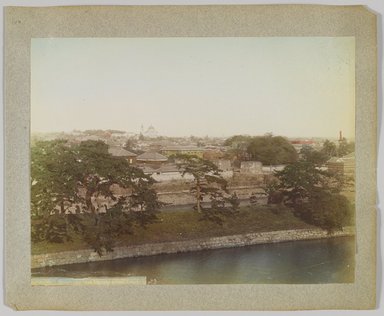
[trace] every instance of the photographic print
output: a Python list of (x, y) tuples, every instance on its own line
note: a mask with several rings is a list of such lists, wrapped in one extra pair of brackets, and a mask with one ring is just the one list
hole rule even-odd
[(355, 250), (354, 229), (355, 209), (355, 49), (353, 37), (308, 37), (178, 38), (33, 38), (31, 43), (31, 220), (32, 284), (39, 285), (104, 282), (122, 282), (128, 284), (277, 284), (354, 283)]
[(261, 310), (370, 309), (375, 308), (376, 282), (376, 161), (377, 51), (375, 14), (360, 6), (277, 5), (203, 6), (111, 6), (9, 7), (5, 9), (5, 112), (5, 302), (15, 310)]

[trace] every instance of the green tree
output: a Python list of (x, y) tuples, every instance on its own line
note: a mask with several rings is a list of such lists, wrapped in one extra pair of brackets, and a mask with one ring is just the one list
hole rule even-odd
[(231, 146), (235, 147), (239, 144), (248, 144), (252, 138), (251, 136), (245, 135), (235, 135), (225, 140), (224, 145), (227, 146)]
[(152, 187), (154, 180), (150, 177), (145, 175), (142, 170), (131, 166), (124, 158), (114, 157), (108, 153), (108, 146), (100, 141), (89, 141), (83, 142), (78, 145), (70, 145), (64, 141), (38, 142), (32, 149), (31, 158), (31, 189), (32, 229), (34, 240), (46, 239), (50, 241), (63, 242), (71, 239), (74, 233), (80, 234), (94, 249), (100, 253), (104, 250), (111, 251), (114, 241), (118, 235), (132, 232), (132, 227), (137, 224), (146, 225), (156, 220), (156, 211), (163, 205), (158, 201), (156, 193)]
[(275, 176), (278, 181), (278, 185), (274, 189), (269, 192), (270, 198), (280, 194), (281, 200), (285, 205), (293, 208), (295, 214), (307, 222), (321, 227), (328, 230), (339, 229), (345, 224), (349, 222), (352, 215), (352, 205), (345, 197), (340, 194), (343, 187), (342, 179), (337, 178), (333, 173), (319, 169), (313, 162), (303, 161), (300, 161), (286, 166), (284, 170), (275, 172)]
[(312, 197), (308, 201), (308, 203), (302, 203), (296, 206), (295, 212), (305, 221), (320, 227), (329, 231), (338, 230), (342, 230), (343, 226), (350, 223), (352, 216), (352, 205), (345, 196), (338, 194), (332, 194), (331, 192), (323, 190), (317, 190), (312, 193)]
[(55, 141), (39, 141), (31, 149), (31, 210), (33, 216), (41, 216), (49, 214), (56, 208), (61, 213), (65, 213), (68, 207), (68, 203), (71, 204), (79, 202), (80, 198), (77, 193), (73, 188), (77, 186), (77, 179), (75, 175), (79, 173), (75, 152), (68, 146), (66, 141), (61, 140)]
[(354, 152), (356, 150), (354, 149), (355, 145), (354, 142), (348, 142), (346, 138), (343, 138), (339, 143), (339, 144), (338, 148), (337, 153), (339, 157), (342, 157), (349, 154), (350, 153)]
[(253, 160), (259, 161), (266, 165), (286, 164), (294, 162), (298, 160), (298, 155), (295, 149), (292, 145), (286, 138), (279, 136), (266, 135), (262, 136), (253, 137), (248, 146), (247, 150)]
[(252, 138), (251, 136), (243, 135), (235, 135), (225, 140), (224, 144), (225, 146), (229, 146), (230, 148), (226, 153), (226, 157), (235, 161), (235, 165), (239, 166), (241, 161), (248, 160), (249, 160), (250, 156), (247, 150), (249, 143), (250, 142)]
[[(197, 212), (203, 215), (202, 219), (213, 221), (221, 225), (225, 216), (233, 215), (237, 212), (239, 205), (239, 200), (236, 194), (228, 195), (227, 182), (221, 175), (221, 171), (213, 162), (196, 156), (186, 155), (178, 155), (174, 158), (178, 161), (177, 165), (183, 176), (189, 174), (193, 176), (194, 182), (190, 189), (195, 197)], [(204, 207), (202, 204), (205, 197), (209, 197), (211, 206), (210, 208)], [(226, 207), (228, 203), (230, 206)]]
[(336, 144), (332, 142), (327, 139), (323, 144), (321, 151), (327, 158), (327, 160), (333, 157), (337, 156), (337, 148)]
[(317, 166), (321, 166), (322, 165), (329, 159), (328, 155), (325, 154), (325, 152), (316, 150), (309, 146), (304, 146), (300, 151), (301, 160), (303, 160), (312, 163)]

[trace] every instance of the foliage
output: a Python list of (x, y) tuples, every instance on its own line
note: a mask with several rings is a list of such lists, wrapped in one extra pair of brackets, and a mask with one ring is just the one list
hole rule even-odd
[(252, 137), (247, 135), (235, 135), (225, 140), (224, 145), (225, 146), (236, 146), (237, 144), (244, 143), (248, 144)]
[(138, 143), (137, 139), (131, 137), (127, 139), (123, 147), (125, 149), (136, 154), (141, 154), (142, 152), (137, 148), (138, 144)]
[[(239, 215), (225, 218), (223, 225), (218, 225), (214, 222), (201, 220), (202, 214), (192, 210), (176, 210), (158, 213), (159, 221), (150, 225), (145, 228), (137, 227), (133, 235), (122, 234), (116, 241), (116, 245), (123, 246), (141, 245), (149, 243), (170, 242), (185, 240), (192, 240), (202, 238), (223, 236), (280, 230), (295, 229), (313, 228), (313, 226), (306, 223), (293, 215), (287, 207), (282, 207), (280, 214), (276, 214), (271, 210), (275, 207), (267, 205), (258, 205), (254, 206), (243, 206), (239, 208)], [(90, 248), (81, 238), (75, 238), (73, 242), (67, 243), (53, 244), (46, 241), (32, 244), (32, 253), (37, 254), (76, 250)]]
[(228, 146), (232, 147), (225, 153), (226, 158), (229, 159), (236, 161), (234, 163), (235, 165), (239, 165), (240, 161), (249, 160), (250, 156), (247, 150), (249, 143), (250, 142), (252, 138), (251, 136), (243, 135), (235, 135), (225, 140), (224, 145)]
[(321, 227), (328, 230), (340, 229), (351, 215), (351, 206), (349, 201), (343, 196), (340, 193), (345, 183), (343, 178), (340, 178), (335, 174), (319, 169), (314, 163), (307, 161), (299, 161), (286, 167), (281, 171), (275, 172), (275, 176), (278, 181), (277, 186), (276, 184), (267, 191), (269, 195), (269, 202), (273, 204), (283, 204), (292, 208), (295, 214), (307, 222)]
[(304, 220), (309, 223), (320, 227), (329, 231), (336, 230), (341, 230), (344, 225), (350, 222), (353, 212), (352, 206), (344, 195), (335, 194), (322, 190), (318, 190), (313, 193), (308, 203), (303, 203), (296, 206), (295, 213)]
[[(178, 161), (177, 165), (183, 176), (188, 173), (194, 177), (194, 182), (190, 189), (190, 191), (194, 194), (196, 202), (196, 208), (198, 213), (202, 213), (202, 220), (209, 220), (221, 225), (223, 222), (223, 218), (235, 215), (239, 205), (238, 196), (235, 193), (229, 196), (227, 189), (227, 182), (221, 175), (221, 171), (213, 162), (196, 156), (186, 155), (178, 155), (174, 157)], [(203, 205), (204, 197), (209, 197), (211, 207), (204, 207)]]
[(355, 143), (353, 142), (348, 142), (346, 138), (342, 138), (342, 139), (339, 143), (338, 152), (338, 156), (341, 157), (342, 157), (346, 155), (355, 151)]
[(229, 138), (225, 141), (224, 145), (232, 147), (231, 148), (228, 155), (235, 158), (235, 161), (252, 160), (256, 160), (261, 162), (265, 165), (285, 164), (295, 162), (298, 158), (297, 152), (290, 142), (285, 138), (281, 136), (274, 136), (271, 134), (267, 134), (263, 136), (258, 136), (236, 135)]
[(78, 233), (84, 230), (85, 226), (81, 221), (80, 217), (73, 214), (66, 214), (66, 216), (62, 216), (61, 214), (51, 214), (53, 215), (42, 217), (36, 217), (32, 219), (32, 242), (38, 242), (46, 240), (50, 242), (58, 243), (62, 243), (68, 241), (72, 241), (72, 233)]
[(79, 172), (79, 164), (76, 163), (76, 156), (74, 151), (67, 145), (66, 141), (60, 140), (56, 141), (44, 141), (38, 142), (31, 149), (31, 205), (32, 215), (37, 216), (46, 215), (47, 212), (51, 212), (58, 205), (61, 212), (65, 212), (64, 205), (66, 202), (75, 203), (80, 199), (77, 193), (73, 188), (77, 186), (77, 178), (76, 176)]
[(332, 157), (338, 156), (337, 155), (337, 148), (336, 144), (328, 140), (325, 140), (325, 142), (323, 144), (321, 151), (327, 158), (328, 159), (330, 159)]
[(292, 145), (286, 138), (279, 136), (265, 135), (267, 136), (261, 136), (253, 137), (249, 143), (246, 151), (250, 154), (252, 160), (256, 160), (261, 162), (265, 165), (269, 165), (286, 164), (294, 162), (299, 158), (295, 149)]
[(131, 233), (135, 223), (144, 226), (156, 220), (156, 212), (163, 205), (157, 200), (157, 195), (152, 187), (154, 180), (150, 177), (145, 175), (142, 170), (131, 166), (124, 158), (114, 157), (108, 153), (108, 146), (100, 141), (86, 141), (76, 145), (71, 145), (61, 140), (37, 142), (31, 149), (31, 194), (32, 237), (34, 241), (43, 239), (53, 242), (64, 242), (72, 239), (73, 234), (79, 234), (101, 254), (103, 250), (110, 251), (114, 243), (114, 239), (120, 234)]
[(326, 151), (318, 151), (309, 146), (304, 146), (300, 151), (301, 160), (303, 160), (311, 163), (317, 166), (320, 166), (324, 164), (330, 157), (324, 152)]
[(325, 140), (325, 141), (322, 148), (320, 152), (325, 155), (328, 159), (327, 160), (333, 157), (342, 157), (346, 155), (355, 151), (355, 143), (353, 142), (348, 142), (346, 138), (342, 138), (341, 142), (340, 140), (338, 146), (334, 143), (328, 140)]

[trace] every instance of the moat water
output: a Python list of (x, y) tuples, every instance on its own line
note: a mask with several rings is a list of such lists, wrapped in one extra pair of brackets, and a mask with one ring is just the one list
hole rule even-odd
[(35, 269), (31, 272), (34, 277), (66, 277), (70, 278), (101, 277), (146, 276), (148, 283), (161, 284), (289, 284), (349, 283), (354, 281), (355, 256), (355, 242), (353, 237), (340, 237), (320, 240), (299, 241), (258, 245), (226, 249), (208, 250), (186, 253), (122, 259), (110, 261), (75, 264)]

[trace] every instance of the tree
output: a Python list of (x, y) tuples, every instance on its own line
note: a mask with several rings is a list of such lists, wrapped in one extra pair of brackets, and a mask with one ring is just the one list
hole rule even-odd
[(56, 141), (41, 141), (36, 143), (31, 149), (31, 209), (32, 231), (32, 238), (37, 241), (45, 239), (54, 242), (62, 242), (71, 240), (71, 230), (77, 231), (82, 225), (77, 218), (73, 216), (65, 216), (69, 207), (80, 202), (81, 198), (74, 189), (77, 185), (77, 179), (75, 175), (79, 172), (75, 153), (64, 140), (58, 140)]
[(68, 146), (66, 141), (61, 140), (55, 141), (39, 141), (31, 149), (31, 210), (33, 216), (41, 216), (50, 214), (55, 208), (59, 207), (59, 212), (63, 213), (66, 211), (68, 203), (76, 203), (80, 199), (77, 193), (73, 188), (77, 186), (77, 179), (75, 175), (80, 171), (76, 170), (79, 166), (76, 162), (75, 152)]
[(253, 160), (259, 161), (266, 165), (286, 164), (294, 162), (298, 160), (298, 155), (295, 149), (292, 145), (286, 138), (279, 136), (265, 135), (267, 136), (261, 136), (253, 137), (248, 146), (247, 150)]
[(308, 200), (308, 203), (302, 203), (296, 206), (295, 212), (304, 220), (309, 223), (320, 227), (329, 231), (337, 230), (341, 230), (345, 224), (349, 224), (352, 216), (352, 206), (345, 196), (338, 194), (332, 194), (331, 192), (324, 190), (318, 190), (313, 192), (311, 199)]
[(335, 144), (327, 139), (323, 144), (321, 151), (327, 158), (327, 160), (333, 157), (337, 156), (337, 148), (336, 144)]
[(340, 194), (343, 187), (340, 179), (330, 172), (319, 169), (316, 165), (311, 162), (305, 161), (300, 161), (286, 166), (284, 170), (275, 172), (275, 176), (278, 182), (274, 189), (269, 191), (270, 201), (278, 195), (281, 196), (277, 203), (282, 203), (294, 209), (294, 214), (311, 224), (316, 225), (328, 230), (339, 229), (350, 220), (352, 213), (352, 207), (350, 201)]
[[(221, 171), (213, 162), (196, 156), (186, 155), (178, 155), (174, 157), (178, 161), (177, 165), (183, 176), (189, 174), (193, 176), (194, 182), (190, 189), (195, 197), (197, 212), (203, 215), (202, 219), (213, 221), (219, 224), (223, 223), (223, 217), (236, 214), (239, 204), (239, 200), (235, 192), (229, 196), (227, 189), (227, 182), (221, 175)], [(205, 197), (209, 197), (211, 206), (210, 208), (203, 207), (202, 203)], [(226, 207), (228, 202), (231, 207)]]
[(252, 137), (251, 136), (243, 135), (235, 135), (225, 140), (224, 145), (226, 146), (230, 146), (230, 148), (225, 154), (228, 159), (230, 159), (234, 160), (235, 165), (236, 165), (240, 166), (240, 162), (245, 160), (249, 160), (250, 156), (248, 152), (247, 153), (247, 148)]
[(123, 147), (125, 149), (134, 153), (138, 153), (139, 151), (137, 149), (138, 142), (135, 138), (131, 137), (132, 138), (128, 138)]
[(228, 146), (237, 147), (238, 144), (248, 144), (252, 138), (251, 136), (245, 135), (235, 135), (225, 140), (224, 145), (224, 146)]
[(341, 138), (343, 139), (339, 142), (339, 146), (337, 152), (337, 153), (339, 157), (342, 157), (346, 155), (355, 151), (354, 147), (355, 147), (354, 141), (349, 143), (346, 138)]
[[(33, 236), (36, 241), (44, 239), (51, 241), (63, 242), (71, 239), (74, 233), (80, 234), (99, 254), (104, 250), (111, 251), (116, 237), (123, 234), (132, 232), (132, 228), (136, 223), (144, 226), (156, 220), (156, 211), (163, 205), (158, 201), (156, 193), (152, 187), (154, 180), (150, 177), (145, 175), (142, 170), (131, 166), (126, 160), (120, 157), (114, 157), (108, 153), (108, 146), (100, 141), (89, 141), (83, 142), (78, 145), (70, 145), (65, 141), (38, 142), (32, 149), (31, 158), (31, 176), (32, 194), (31, 198), (32, 210), (32, 228)], [(48, 237), (55, 233), (56, 237)]]
[(309, 146), (304, 146), (300, 151), (301, 160), (303, 160), (312, 163), (317, 166), (321, 166), (322, 165), (329, 159), (328, 155), (324, 152), (322, 151), (318, 151)]

